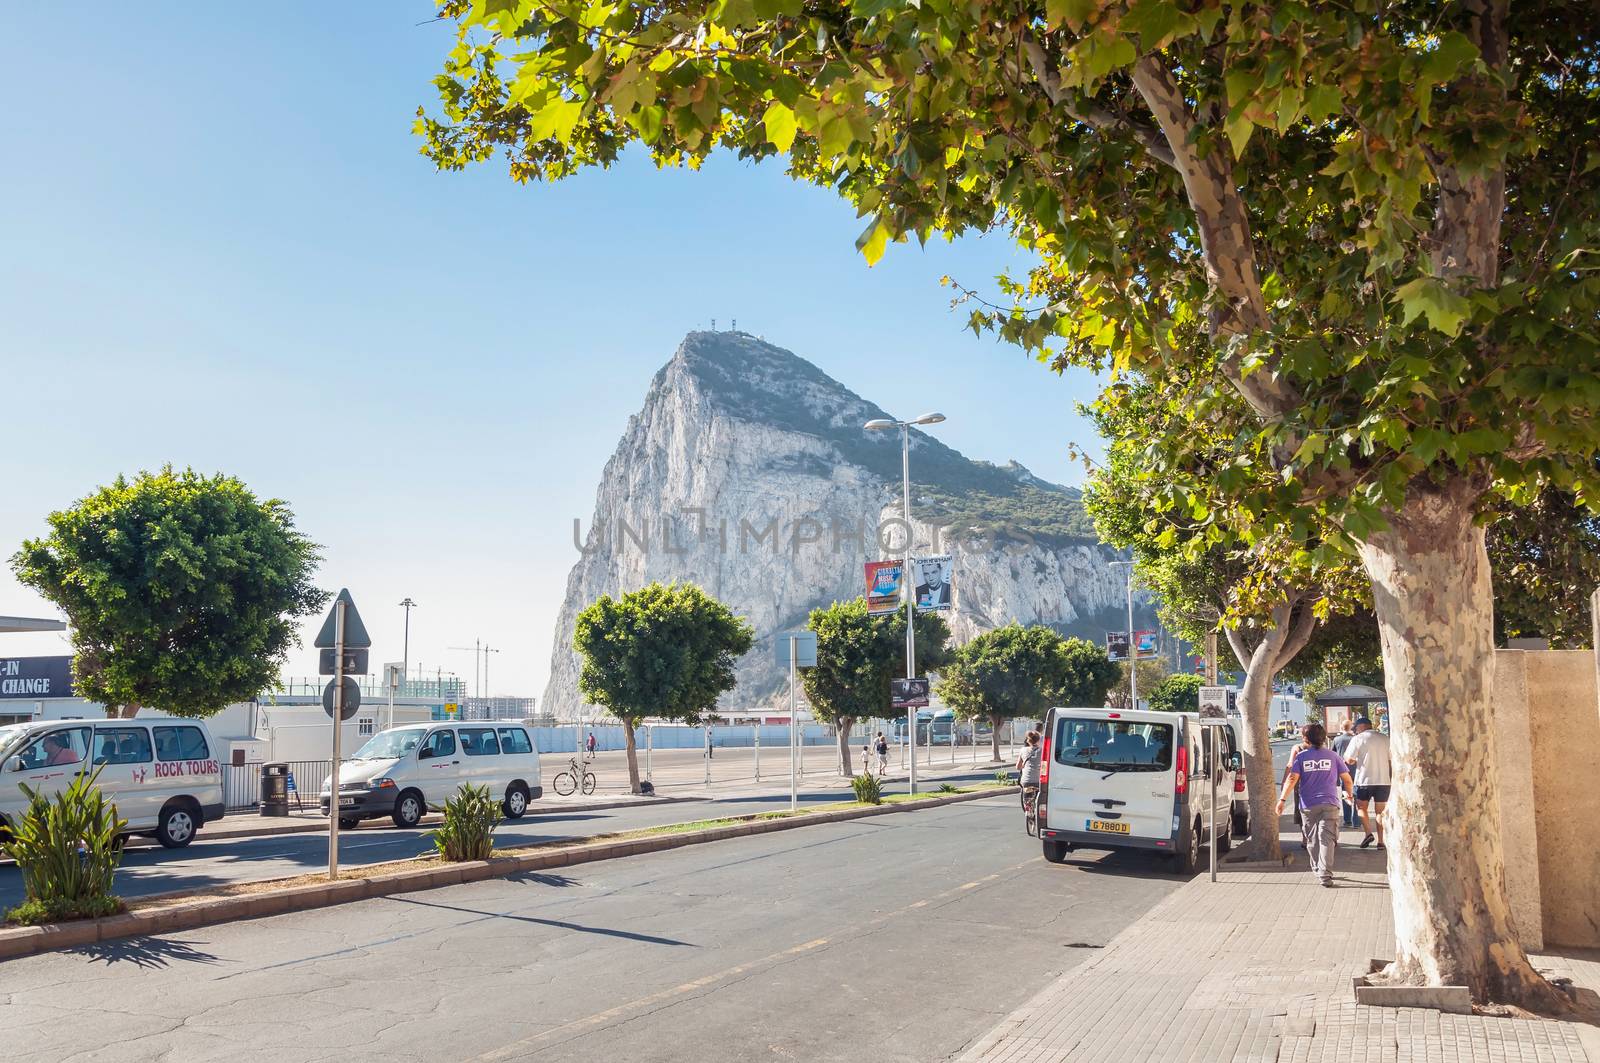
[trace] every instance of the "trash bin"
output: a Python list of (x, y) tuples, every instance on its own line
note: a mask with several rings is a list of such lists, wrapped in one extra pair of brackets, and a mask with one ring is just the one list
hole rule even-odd
[(288, 794), (288, 783), (289, 767), (288, 763), (263, 763), (260, 779), (259, 813), (263, 816), (285, 817), (289, 815)]

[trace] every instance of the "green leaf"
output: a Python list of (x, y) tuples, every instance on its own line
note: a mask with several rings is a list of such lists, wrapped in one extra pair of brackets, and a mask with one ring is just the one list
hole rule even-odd
[(856, 247), (862, 254), (869, 266), (875, 265), (884, 253), (889, 235), (889, 231), (877, 218), (873, 218), (867, 227), (856, 240)]
[(540, 140), (554, 139), (567, 144), (582, 113), (582, 104), (576, 101), (557, 98), (550, 101), (532, 116), (529, 123), (529, 133), (532, 138)]
[(774, 100), (767, 108), (763, 117), (763, 121), (768, 138), (780, 152), (789, 152), (797, 133), (797, 123), (795, 115), (791, 109), (780, 102)]
[(1046, 21), (1052, 29), (1066, 28), (1080, 30), (1099, 7), (1095, 0), (1046, 0)]
[(1437, 47), (1425, 57), (1421, 70), (1421, 78), (1430, 84), (1442, 84), (1454, 79), (1464, 64), (1470, 63), (1478, 57), (1480, 51), (1466, 36), (1457, 31), (1450, 31), (1442, 36)]
[(1401, 304), (1404, 322), (1409, 325), (1420, 315), (1425, 316), (1432, 328), (1452, 337), (1458, 335), (1470, 312), (1470, 302), (1433, 277), (1420, 277), (1394, 290), (1394, 296)]
[(1083, 72), (1089, 81), (1097, 81), (1114, 70), (1131, 65), (1137, 59), (1137, 53), (1131, 41), (1125, 37), (1110, 33), (1098, 32), (1085, 41), (1089, 49), (1087, 58), (1083, 63)]
[(641, 108), (627, 119), (628, 124), (634, 128), (645, 143), (654, 144), (659, 138), (663, 128), (665, 113), (665, 109), (657, 104)]

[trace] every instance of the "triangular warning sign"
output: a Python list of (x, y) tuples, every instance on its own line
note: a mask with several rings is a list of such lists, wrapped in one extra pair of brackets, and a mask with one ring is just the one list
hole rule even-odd
[(341, 589), (313, 645), (317, 648), (336, 648), (336, 643), (338, 601), (345, 602), (345, 617), (344, 644), (346, 648), (371, 648), (372, 642), (348, 589)]

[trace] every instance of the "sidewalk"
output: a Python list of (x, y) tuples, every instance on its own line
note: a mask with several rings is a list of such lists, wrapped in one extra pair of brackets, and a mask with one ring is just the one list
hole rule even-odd
[[(1361, 834), (1347, 831), (1341, 836), (1335, 889), (1322, 889), (1311, 876), (1295, 838), (1295, 862), (1286, 869), (1229, 870), (1224, 862), (1214, 885), (1203, 872), (1114, 939), (1091, 959), (1052, 982), (961, 1057), (961, 1063), (1106, 1063), (1195, 1060), (1264, 1063), (1479, 1063), (1546, 1061), (1553, 1063), (1600, 1063), (1600, 1027), (1575, 1022), (1446, 1014), (1434, 1010), (1357, 1007), (1351, 980), (1367, 972), (1368, 960), (1394, 955), (1390, 899), (1381, 852), (1356, 849)], [(1535, 956), (1536, 967), (1600, 990), (1600, 953)], [(1063, 874), (1128, 873), (1097, 868), (1073, 855)]]

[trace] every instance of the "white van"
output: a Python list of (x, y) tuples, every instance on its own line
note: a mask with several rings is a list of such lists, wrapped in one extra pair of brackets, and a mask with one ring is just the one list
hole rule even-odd
[(19, 783), (48, 796), (63, 792), (80, 773), (99, 771), (97, 786), (128, 824), (127, 834), (151, 835), (170, 849), (189, 845), (201, 825), (224, 817), (222, 773), (215, 743), (204, 722), (172, 717), (142, 717), (128, 720), (74, 720), (36, 721), (0, 728), (0, 828), (8, 829), (25, 811), (29, 802)]
[(1173, 856), (1180, 874), (1199, 868), (1207, 841), (1207, 785), (1215, 785), (1219, 828), (1217, 842), (1219, 854), (1231, 848), (1229, 825), (1234, 772), (1207, 770), (1204, 729), (1194, 714), (1098, 709), (1053, 708), (1046, 718), (1041, 757), (1040, 833), (1045, 859), (1059, 864), (1073, 848), (1144, 850)]
[[(399, 827), (415, 827), (428, 809), (440, 809), (463, 783), (488, 786), (492, 794), (500, 795), (505, 816), (516, 820), (526, 813), (529, 802), (542, 797), (539, 757), (526, 728), (519, 724), (489, 721), (405, 725), (377, 733), (340, 768), (340, 826), (353, 827), (364, 819), (388, 817)], [(321, 811), (327, 815), (330, 803), (329, 780), (324, 780), (320, 796)]]

